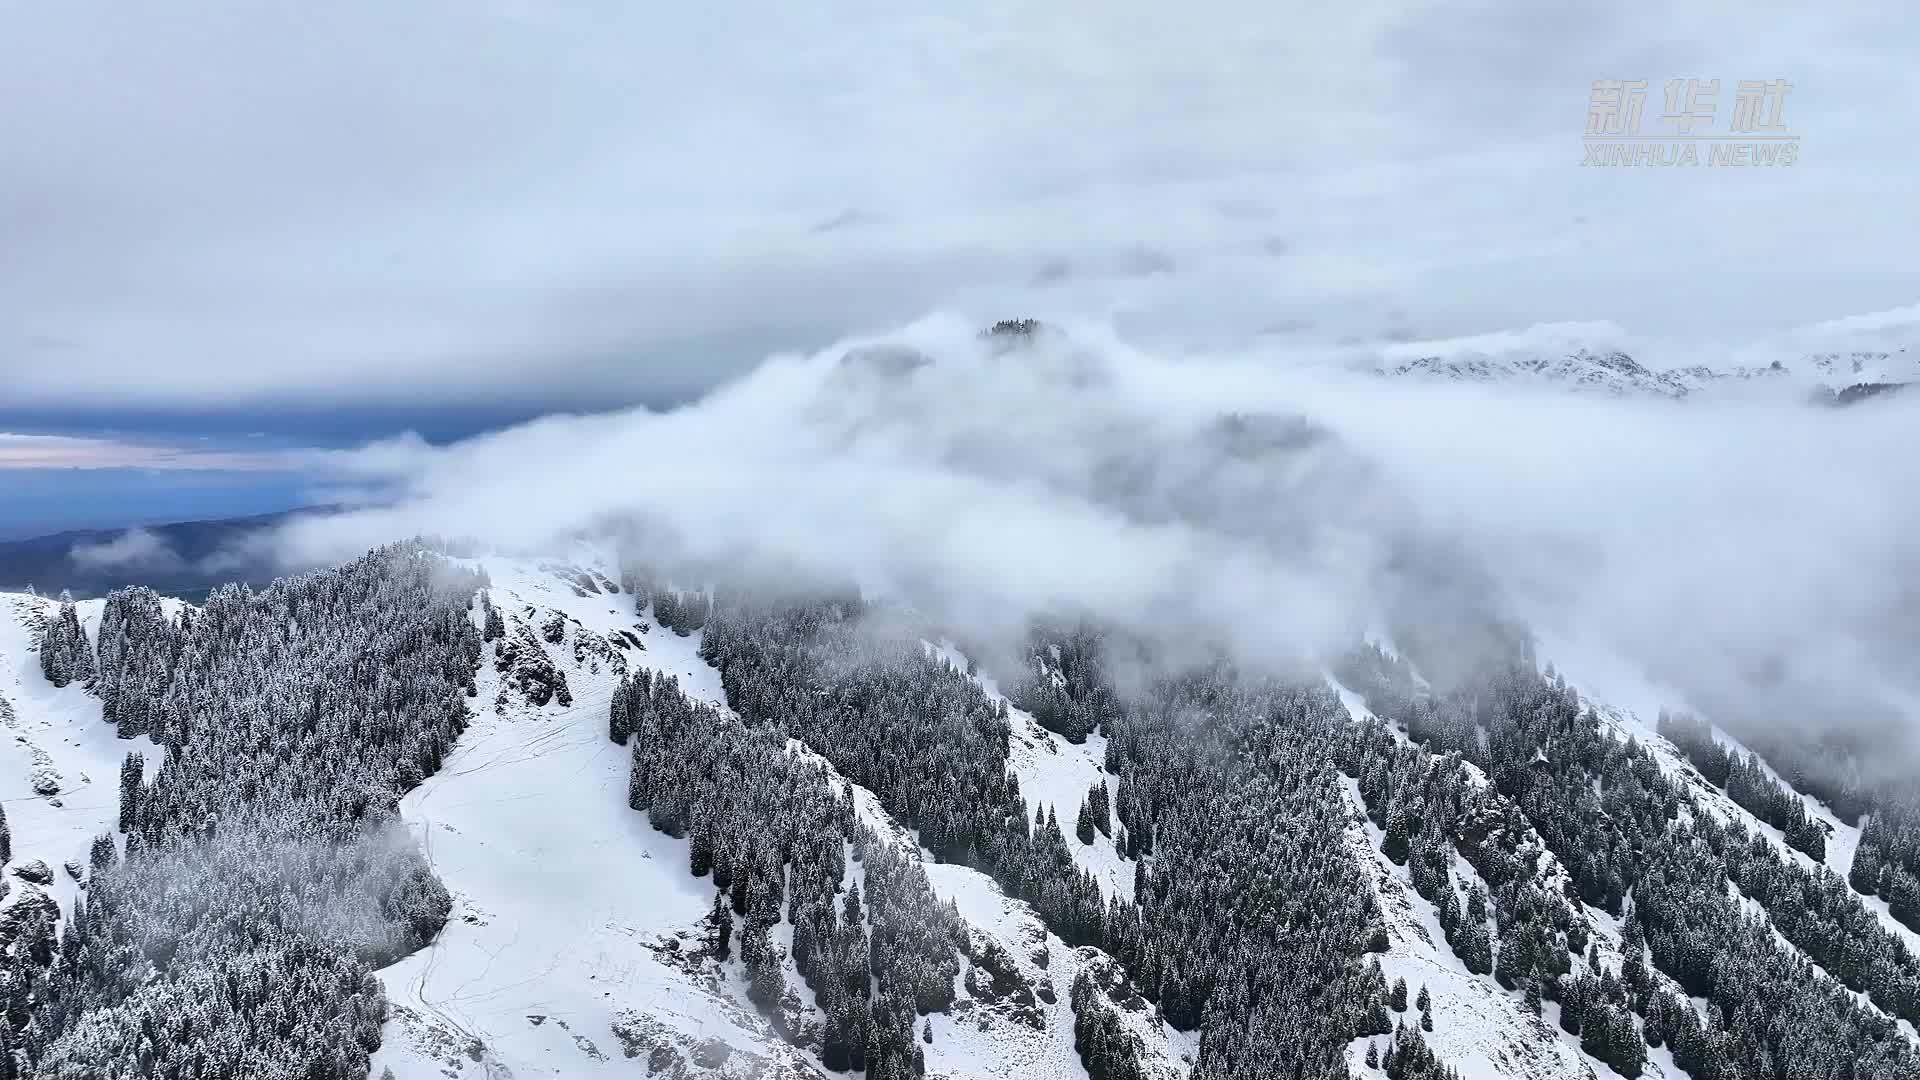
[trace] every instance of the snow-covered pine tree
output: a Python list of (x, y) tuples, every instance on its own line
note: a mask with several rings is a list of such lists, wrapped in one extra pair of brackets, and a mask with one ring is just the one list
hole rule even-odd
[(74, 683), (89, 683), (94, 679), (96, 668), (93, 649), (78, 619), (76, 607), (70, 595), (63, 591), (57, 615), (46, 622), (39, 647), (41, 668), (46, 679), (57, 688)]

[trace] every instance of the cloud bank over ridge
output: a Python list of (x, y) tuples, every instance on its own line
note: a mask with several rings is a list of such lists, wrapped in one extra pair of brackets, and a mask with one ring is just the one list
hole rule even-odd
[(1896, 399), (1838, 411), (1788, 397), (1685, 401), (1593, 398), (1528, 387), (1410, 384), (1254, 349), (1167, 355), (1133, 346), (1099, 323), (1016, 342), (982, 339), (969, 321), (935, 316), (894, 334), (776, 358), (705, 399), (674, 411), (557, 416), (443, 448), (397, 439), (337, 459), (350, 474), (400, 495), (394, 504), (291, 525), (277, 537), (290, 559), (332, 558), (408, 533), (463, 535), (504, 546), (539, 548), (578, 532), (641, 527), (654, 550), (689, 563), (861, 581), (972, 635), (1007, 635), (1036, 612), (1086, 613), (1164, 642), (1216, 642), (1255, 664), (1326, 653), (1373, 625), (1459, 595), (1610, 646), (1682, 686), (1752, 700), (1756, 670), (1800, 689), (1792, 708), (1914, 708), (1920, 515), (1903, 473), (1920, 452), (1916, 402)]

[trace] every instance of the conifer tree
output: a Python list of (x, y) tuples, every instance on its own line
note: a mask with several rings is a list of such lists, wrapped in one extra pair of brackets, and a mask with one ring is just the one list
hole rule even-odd
[(123, 833), (132, 831), (138, 819), (141, 795), (143, 791), (144, 757), (138, 752), (130, 752), (124, 757), (120, 773), (119, 794), (119, 828)]
[(64, 687), (74, 682), (91, 683), (97, 673), (92, 647), (78, 620), (76, 607), (70, 596), (63, 592), (57, 614), (47, 622), (42, 634), (39, 651), (42, 671), (47, 680), (56, 687)]

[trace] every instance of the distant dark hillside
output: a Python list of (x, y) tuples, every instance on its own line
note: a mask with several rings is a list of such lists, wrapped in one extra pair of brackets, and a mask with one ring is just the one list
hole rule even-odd
[(1884, 395), (1890, 395), (1903, 389), (1908, 384), (1879, 382), (1881, 383), (1860, 383), (1849, 386), (1834, 394), (1834, 403), (1840, 405), (1848, 405)]
[(166, 594), (197, 600), (217, 584), (236, 581), (263, 585), (286, 570), (274, 567), (248, 540), (296, 516), (329, 513), (325, 507), (268, 514), (117, 529), (74, 530), (20, 540), (0, 541), (0, 591), (23, 591), (30, 586), (45, 595), (70, 590), (76, 598), (94, 597), (124, 586), (144, 585)]

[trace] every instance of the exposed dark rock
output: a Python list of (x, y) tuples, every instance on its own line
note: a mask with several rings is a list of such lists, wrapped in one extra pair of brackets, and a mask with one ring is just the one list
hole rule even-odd
[(34, 859), (22, 863), (14, 867), (12, 871), (15, 875), (26, 881), (40, 885), (50, 885), (53, 880), (53, 872), (43, 860)]

